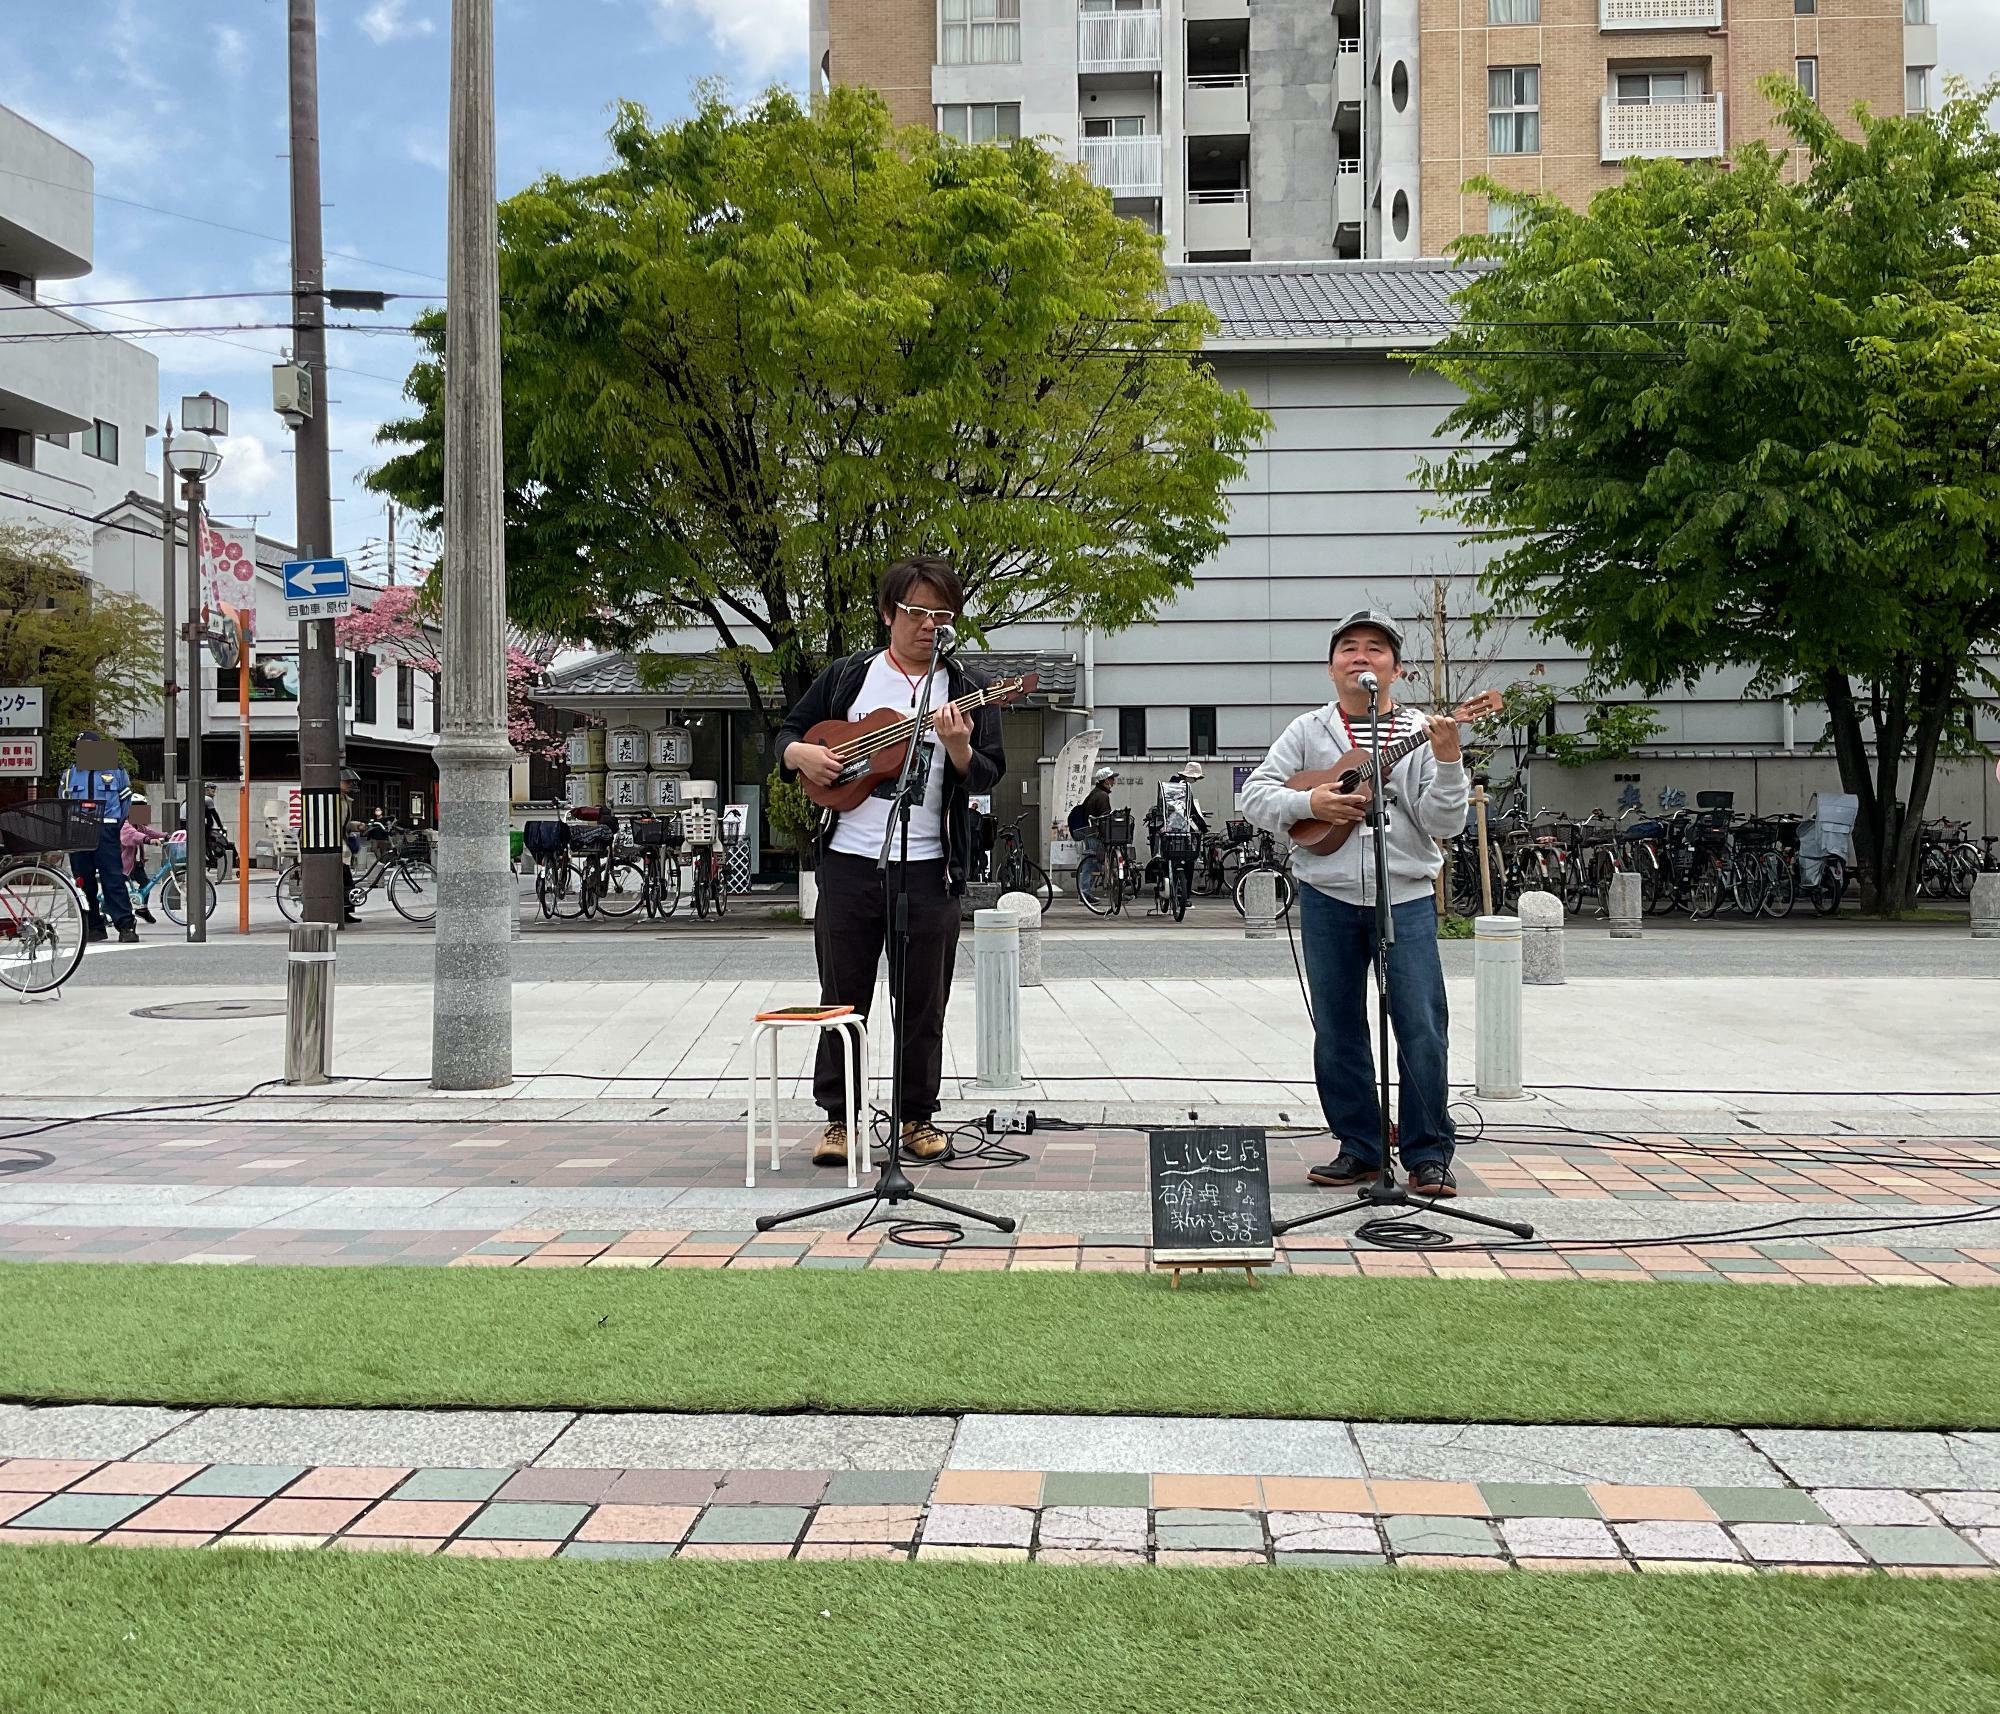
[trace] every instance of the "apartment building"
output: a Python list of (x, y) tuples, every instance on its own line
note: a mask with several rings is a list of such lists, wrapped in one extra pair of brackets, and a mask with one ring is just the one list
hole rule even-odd
[(1163, 234), (1171, 263), (1437, 256), (1461, 233), (1487, 230), (1486, 200), (1461, 188), (1477, 174), (1582, 204), (1633, 156), (1717, 157), (1748, 138), (1773, 136), (1772, 107), (1755, 85), (1770, 72), (1793, 76), (1841, 117), (1862, 101), (1879, 113), (1928, 109), (1938, 53), (1930, 0), (811, 0), (812, 89), (861, 82), (881, 91), (899, 122), (930, 125), (971, 142), (1037, 135), (1081, 162), (1119, 208)]

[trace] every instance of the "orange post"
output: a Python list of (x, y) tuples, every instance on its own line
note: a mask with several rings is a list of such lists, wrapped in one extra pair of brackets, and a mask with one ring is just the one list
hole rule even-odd
[(238, 614), (239, 768), (239, 833), (236, 878), (239, 896), (238, 917), (239, 934), (247, 936), (250, 931), (250, 898), (247, 871), (251, 850), (250, 831), (250, 629)]

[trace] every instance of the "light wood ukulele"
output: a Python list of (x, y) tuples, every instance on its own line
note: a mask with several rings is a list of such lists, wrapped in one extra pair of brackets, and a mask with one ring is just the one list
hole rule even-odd
[[(1431, 741), (1428, 728), (1385, 747), (1379, 758), (1365, 748), (1355, 748), (1343, 754), (1332, 768), (1302, 771), (1286, 781), (1291, 788), (1308, 791), (1325, 784), (1344, 794), (1372, 795), (1375, 780)], [(1327, 855), (1338, 850), (1361, 823), (1334, 824), (1307, 818), (1296, 823), (1289, 829), (1289, 838), (1299, 847)], [(1483, 691), (1453, 709), (1448, 718), (1463, 726), (1499, 713), (1503, 701), (1499, 692)]]
[[(818, 723), (804, 734), (805, 742), (826, 747), (842, 768), (832, 783), (822, 786), (801, 778), (809, 799), (821, 808), (843, 813), (861, 805), (881, 783), (898, 776), (917, 726), (913, 715), (898, 715), (891, 709), (879, 709), (857, 720), (829, 720)], [(980, 707), (1003, 707), (1033, 693), (1039, 677), (1031, 673), (982, 687), (956, 698), (951, 705), (968, 714)], [(927, 732), (937, 710), (926, 713)]]

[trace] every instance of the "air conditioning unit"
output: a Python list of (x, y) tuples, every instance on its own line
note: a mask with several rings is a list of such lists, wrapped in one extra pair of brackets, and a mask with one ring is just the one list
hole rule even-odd
[(273, 409), (295, 431), (315, 413), (312, 373), (303, 364), (289, 363), (272, 366)]

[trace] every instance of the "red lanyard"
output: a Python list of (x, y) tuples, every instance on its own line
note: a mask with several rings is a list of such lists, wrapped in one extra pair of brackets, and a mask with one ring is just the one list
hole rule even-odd
[[(1338, 713), (1348, 737), (1351, 749), (1361, 749), (1365, 747), (1355, 732), (1344, 710), (1337, 709)], [(1393, 709), (1384, 719), (1382, 723), (1386, 729), (1385, 738), (1385, 745), (1394, 741), (1396, 729), (1397, 713)]]
[[(885, 656), (891, 664), (905, 680), (910, 689), (912, 706), (914, 707), (917, 699), (919, 679), (905, 671), (891, 649), (885, 649)], [(933, 675), (936, 669), (931, 668)]]

